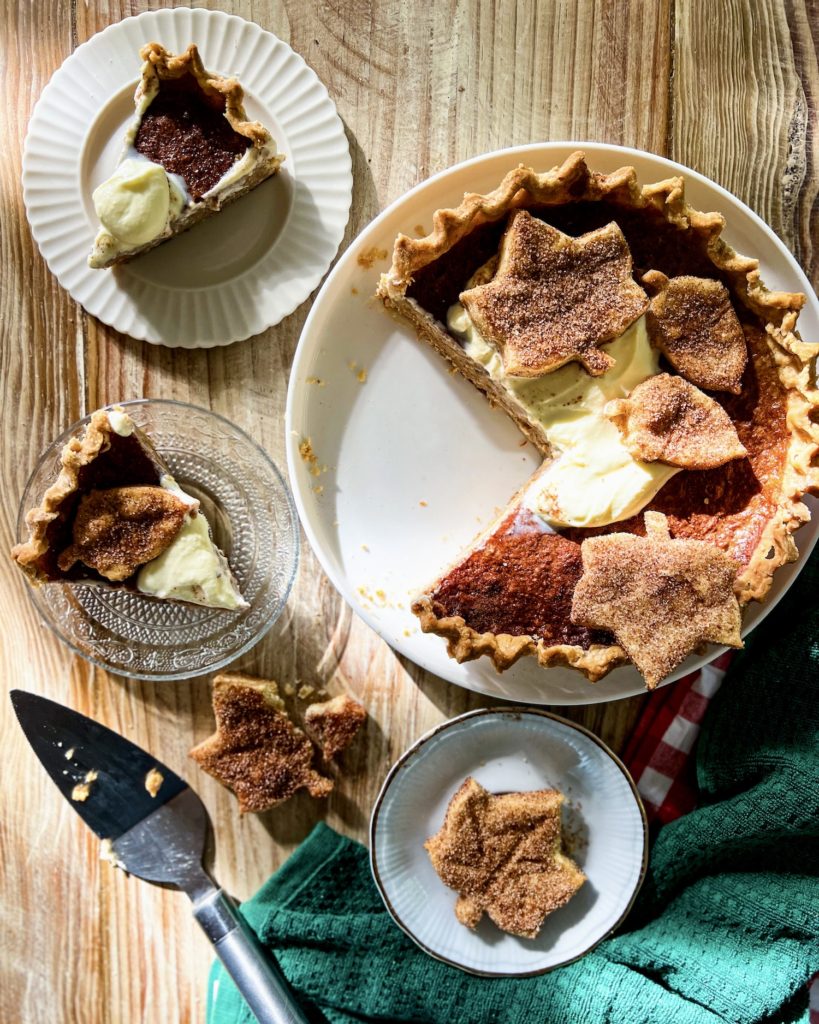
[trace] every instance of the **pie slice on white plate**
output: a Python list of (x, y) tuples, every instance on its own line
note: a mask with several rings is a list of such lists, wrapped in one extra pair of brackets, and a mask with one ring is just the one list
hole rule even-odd
[(139, 52), (143, 60), (141, 79), (135, 94), (135, 114), (127, 130), (119, 163), (113, 174), (94, 191), (93, 199), (100, 226), (87, 262), (94, 269), (107, 268), (129, 260), (184, 231), (246, 194), (277, 171), (283, 160), (270, 133), (261, 123), (248, 120), (243, 104), (244, 92), (238, 81), (207, 71), (193, 42), (183, 54), (173, 55), (157, 43), (149, 43)]

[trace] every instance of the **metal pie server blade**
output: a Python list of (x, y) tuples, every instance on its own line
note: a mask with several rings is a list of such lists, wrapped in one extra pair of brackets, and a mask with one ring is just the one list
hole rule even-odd
[(95, 834), (112, 842), (113, 860), (130, 873), (150, 882), (174, 886), (186, 892), (193, 903), (193, 912), (240, 991), (261, 1024), (306, 1024), (307, 1020), (274, 961), (266, 953), (228, 895), (220, 889), (202, 866), (202, 856), (210, 822), (202, 801), (183, 780), (141, 748), (93, 720), (46, 698), (19, 690), (11, 690), (10, 697), (21, 726), (34, 751), (55, 784)]

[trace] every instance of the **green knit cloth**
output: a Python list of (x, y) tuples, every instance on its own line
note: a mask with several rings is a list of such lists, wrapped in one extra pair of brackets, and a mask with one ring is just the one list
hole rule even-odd
[[(572, 965), (529, 979), (481, 979), (437, 962), (420, 951), (388, 917), (372, 880), (365, 848), (319, 824), (288, 862), (242, 907), (245, 916), (277, 959), (312, 1020), (333, 1022), (405, 1021), (447, 1024), (717, 1024), (721, 1022), (784, 1024), (808, 1020), (806, 984), (819, 965), (819, 560), (814, 557), (785, 598), (754, 633), (709, 708), (698, 748), (697, 764), (702, 806), (661, 829), (652, 849), (648, 877), (624, 931)], [(218, 962), (210, 979), (207, 1024), (249, 1024), (254, 1020)]]

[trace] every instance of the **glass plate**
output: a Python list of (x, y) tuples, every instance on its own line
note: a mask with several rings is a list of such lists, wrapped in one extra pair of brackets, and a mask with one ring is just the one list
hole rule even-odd
[[(180, 402), (163, 400), (140, 400), (121, 403), (138, 425), (147, 433), (185, 491), (200, 500), (218, 545), (225, 553), (249, 608), (241, 611), (228, 611), (157, 599), (124, 590), (113, 590), (93, 584), (47, 584), (29, 589), (31, 600), (48, 626), (73, 650), (110, 672), (129, 677), (160, 681), (186, 678), (218, 670), (254, 646), (278, 618), (290, 592), (298, 564), (298, 531), (292, 498), (284, 479), (264, 451), (244, 432), (218, 414)], [(86, 416), (54, 441), (40, 459), (25, 488), (18, 515), (17, 539), (26, 540), (25, 512), (36, 506), (59, 472), (61, 451), (70, 437), (80, 435), (91, 418)]]

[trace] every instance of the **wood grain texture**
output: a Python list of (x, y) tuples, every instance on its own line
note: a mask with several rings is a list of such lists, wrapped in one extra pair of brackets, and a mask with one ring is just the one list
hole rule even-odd
[[(301, 53), (325, 83), (347, 127), (355, 179), (353, 207), (345, 244), (384, 206), (431, 173), (487, 150), (538, 140), (573, 139), (623, 143), (669, 155), (706, 173), (748, 202), (790, 245), (815, 283), (819, 177), (816, 153), (819, 13), (815, 3), (786, 0), (705, 4), (692, 0), (518, 0), (444, 0), (433, 5), (384, 0), (234, 0), (209, 5), (255, 20)], [(28, 233), (19, 183), (22, 145), (30, 112), (49, 76), (75, 47), (110, 23), (161, 4), (139, 0), (91, 0), (68, 4), (4, 0), (0, 7), (3, 87), (0, 216), (0, 385), (2, 392), (0, 547), (12, 544), (20, 492), (39, 452), (69, 423), (105, 402), (142, 396), (176, 398), (211, 407), (245, 428), (284, 465), (283, 417), (288, 370), (310, 302), (262, 336), (228, 348), (196, 353), (150, 346), (119, 335), (81, 311), (53, 280)], [(247, 671), (353, 693), (371, 712), (365, 740), (350, 752), (346, 774), (326, 804), (302, 795), (270, 814), (240, 818), (232, 797), (185, 758), (188, 748), (212, 730), (207, 682), (156, 685), (111, 678), (70, 654), (34, 618), (20, 574), (0, 558), (3, 681), (67, 702), (154, 750), (200, 791), (216, 823), (216, 874), (238, 897), (248, 896), (322, 818), (348, 834), (364, 839), (370, 806), (389, 765), (421, 733), (449, 716), (492, 702), (448, 685), (398, 658), (338, 597), (304, 544), (299, 579), (285, 613), (264, 642), (236, 665)], [(211, 951), (192, 923), (184, 897), (135, 882), (99, 861), (96, 841), (45, 778), (2, 699), (0, 709), (4, 785), (0, 801), (0, 1021), (79, 1023), (201, 1021)], [(621, 750), (643, 700), (566, 711)]]

